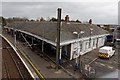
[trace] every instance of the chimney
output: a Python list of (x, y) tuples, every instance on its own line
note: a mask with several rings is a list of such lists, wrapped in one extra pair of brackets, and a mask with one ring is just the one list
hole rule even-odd
[(89, 24), (92, 24), (92, 19), (90, 19), (89, 22)]
[(65, 21), (66, 23), (69, 22), (69, 16), (67, 14), (65, 17)]

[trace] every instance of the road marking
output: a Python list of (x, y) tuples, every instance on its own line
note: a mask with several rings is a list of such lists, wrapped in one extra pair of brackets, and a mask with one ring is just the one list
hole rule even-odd
[(118, 61), (114, 61), (114, 63), (118, 64)]
[[(97, 64), (100, 64), (101, 66), (105, 66), (111, 69), (115, 68), (109, 65), (106, 65), (102, 63), (98, 62), (94, 62)], [(116, 68), (116, 70), (117, 70), (117, 69)]]
[(92, 61), (88, 63), (89, 65), (94, 62), (94, 61), (98, 59), (98, 57), (92, 60)]
[(96, 64), (100, 64), (101, 66), (105, 66), (105, 64), (99, 62), (95, 62)]
[(107, 67), (111, 69), (113, 69), (113, 67), (108, 65)]
[(105, 64), (101, 63), (100, 64), (100, 65), (105, 66)]
[(94, 62), (97, 64), (98, 64), (98, 62)]

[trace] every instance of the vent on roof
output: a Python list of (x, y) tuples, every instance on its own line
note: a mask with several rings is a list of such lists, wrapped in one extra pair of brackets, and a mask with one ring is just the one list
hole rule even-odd
[(76, 31), (74, 31), (73, 34), (78, 35), (84, 34), (85, 32), (84, 31), (80, 31), (79, 33)]

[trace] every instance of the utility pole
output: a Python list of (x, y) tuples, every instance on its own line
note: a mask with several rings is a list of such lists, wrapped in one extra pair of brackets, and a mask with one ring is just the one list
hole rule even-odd
[(59, 61), (58, 57), (59, 59), (60, 49), (60, 31), (61, 19), (61, 8), (58, 8), (58, 16), (57, 29), (57, 44), (56, 57), (56, 70), (58, 70)]

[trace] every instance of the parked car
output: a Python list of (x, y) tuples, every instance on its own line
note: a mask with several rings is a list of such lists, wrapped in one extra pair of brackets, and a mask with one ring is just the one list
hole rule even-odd
[(113, 47), (107, 46), (103, 46), (105, 47), (101, 47), (99, 50), (98, 56), (101, 58), (108, 58), (112, 57), (115, 53), (115, 49), (114, 51)]

